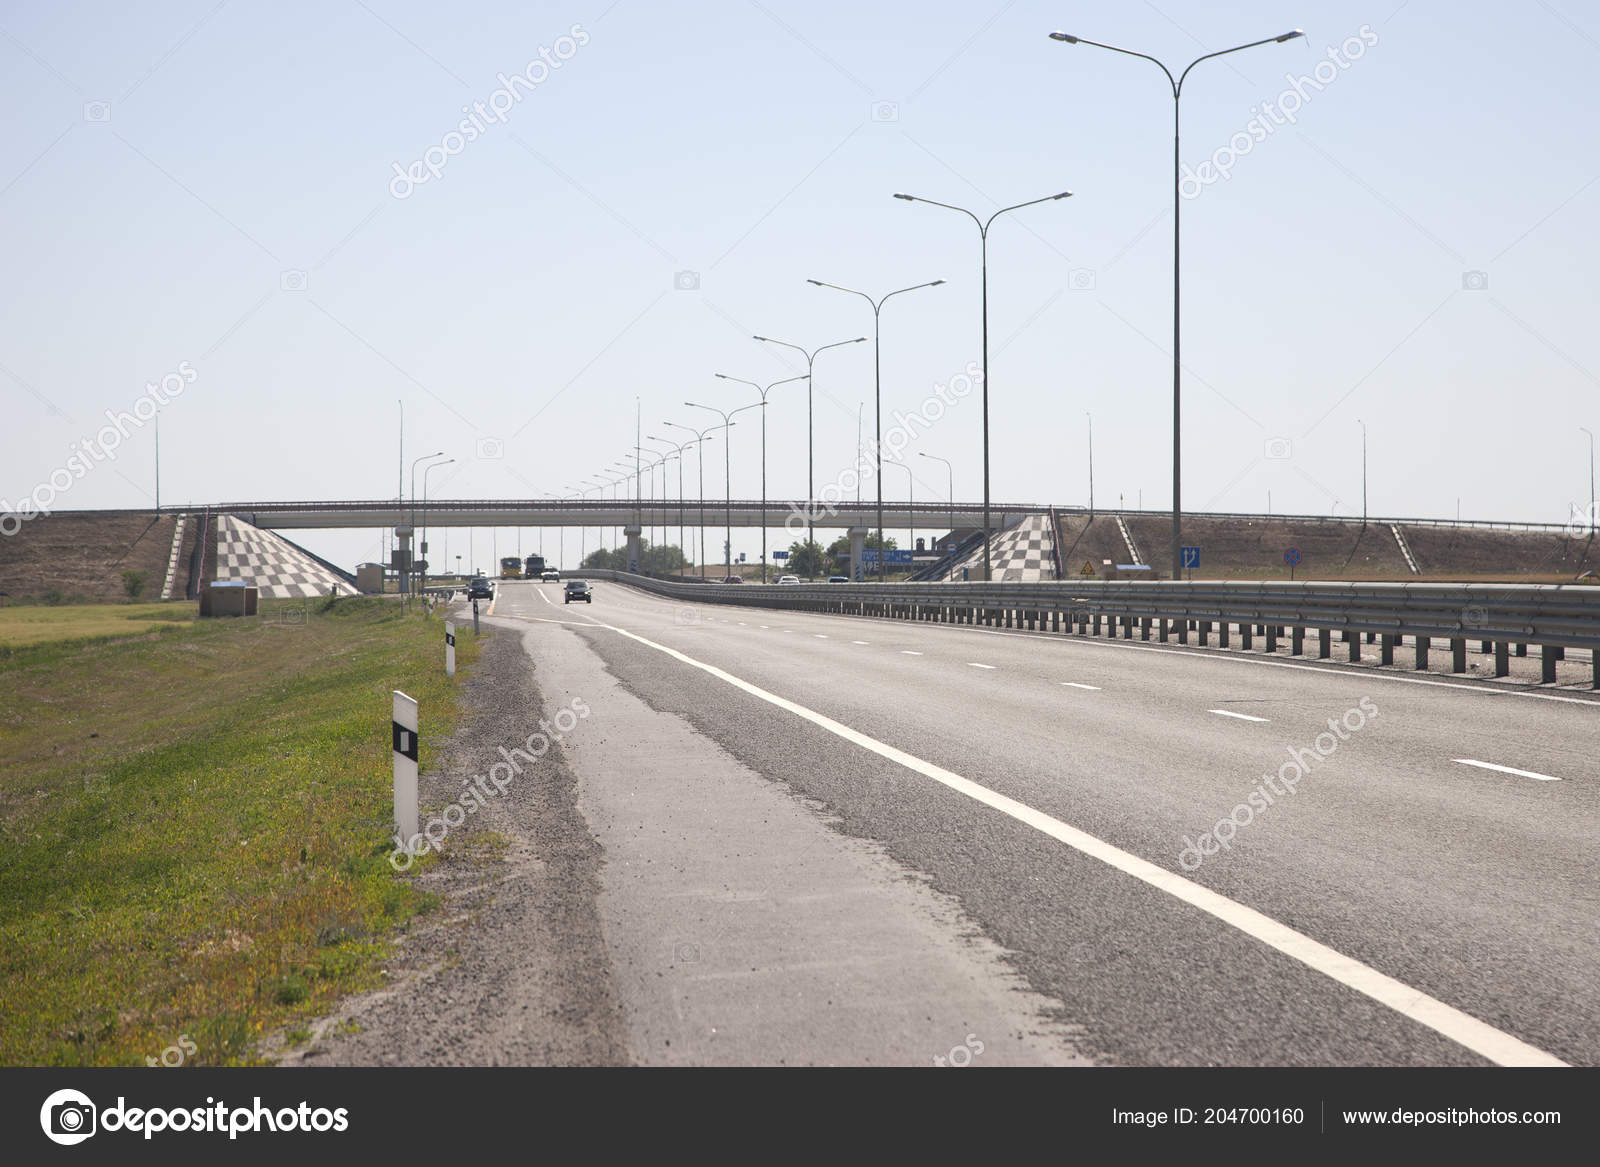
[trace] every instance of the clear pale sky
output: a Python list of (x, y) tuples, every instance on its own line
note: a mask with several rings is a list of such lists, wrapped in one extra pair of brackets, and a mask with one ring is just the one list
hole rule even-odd
[[(1600, 137), (1592, 80), (1600, 66), (1600, 9), (1576, 1), (1322, 3), (719, 3), (201, 3), (8, 3), (0, 14), (0, 249), (1, 498), (16, 504), (119, 411), (186, 361), (196, 377), (161, 410), (162, 502), (394, 497), (402, 400), (406, 459), (441, 448), (458, 460), (429, 479), (434, 497), (527, 497), (568, 491), (631, 452), (636, 398), (648, 433), (705, 420), (685, 399), (732, 407), (755, 397), (713, 373), (768, 382), (805, 371), (751, 333), (818, 345), (872, 332), (864, 302), (806, 284), (807, 276), (878, 293), (942, 277), (948, 284), (893, 299), (883, 311), (883, 411), (912, 410), (979, 355), (978, 232), (963, 216), (890, 198), (900, 190), (982, 212), (1071, 188), (1075, 196), (1000, 219), (990, 247), (991, 416), (996, 500), (1085, 503), (1088, 410), (1093, 412), (1096, 503), (1167, 507), (1171, 488), (1171, 103), (1167, 82), (1150, 63), (1046, 38), (1053, 28), (1147, 52), (1178, 68), (1202, 53), (1302, 27), (1307, 36), (1201, 64), (1184, 87), (1183, 160), (1198, 168), (1289, 85), (1354, 37), (1361, 54), (1235, 159), (1229, 175), (1184, 202), (1185, 508), (1360, 513), (1362, 419), (1366, 424), (1373, 514), (1559, 521), (1590, 499), (1587, 427), (1600, 430), (1600, 331), (1595, 328)], [(860, 402), (872, 431), (872, 350), (866, 343), (818, 359), (815, 405), (818, 489), (852, 460)], [(154, 498), (153, 428), (145, 424), (55, 501), (58, 508), (145, 506)], [(769, 407), (768, 494), (805, 493), (805, 389), (785, 385)], [(981, 497), (979, 396), (973, 393), (908, 448), (953, 459), (958, 497)], [(544, 49), (511, 107), (400, 199), (390, 185)], [(759, 494), (758, 428), (753, 410), (733, 433), (733, 493)], [(375, 531), (302, 536), (346, 565), (378, 555)], [(946, 497), (944, 467), (908, 454), (918, 499)], [(722, 494), (723, 452), (707, 449), (707, 494)], [(886, 493), (904, 496), (906, 471), (890, 469)]]

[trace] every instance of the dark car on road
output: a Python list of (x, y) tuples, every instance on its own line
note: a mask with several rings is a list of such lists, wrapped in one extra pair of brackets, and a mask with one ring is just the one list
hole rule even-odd
[(565, 584), (564, 593), (564, 603), (569, 603), (575, 600), (592, 603), (592, 590), (590, 584), (583, 580), (570, 580)]
[(848, 576), (840, 575), (829, 576), (828, 583), (847, 583), (851, 582)]
[(493, 586), (485, 576), (477, 576), (470, 580), (467, 591), (469, 599), (492, 599), (494, 594)]

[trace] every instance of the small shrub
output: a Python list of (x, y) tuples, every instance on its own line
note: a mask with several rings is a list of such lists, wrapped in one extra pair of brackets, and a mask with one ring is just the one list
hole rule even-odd
[(146, 577), (144, 572), (133, 570), (125, 570), (121, 574), (125, 592), (130, 599), (137, 599), (144, 591)]

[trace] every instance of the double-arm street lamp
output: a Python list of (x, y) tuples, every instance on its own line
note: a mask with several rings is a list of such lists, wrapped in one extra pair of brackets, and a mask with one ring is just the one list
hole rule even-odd
[(762, 386), (758, 383), (717, 373), (718, 378), (749, 386), (757, 391), (760, 396), (761, 416), (761, 476), (762, 582), (767, 583), (767, 566), (768, 552), (767, 547), (766, 502), (766, 407), (770, 391), (781, 385), (809, 379), (809, 374), (788, 378)]
[(1180, 287), (1180, 212), (1181, 204), (1180, 103), (1182, 85), (1191, 70), (1203, 61), (1271, 43), (1281, 43), (1303, 36), (1303, 32), (1297, 29), (1281, 35), (1206, 54), (1192, 61), (1176, 79), (1163, 62), (1149, 55), (1059, 32), (1050, 32), (1050, 38), (1061, 43), (1088, 45), (1149, 61), (1159, 67), (1170, 83), (1174, 102), (1173, 196), (1174, 200), (1173, 263), (1173, 515), (1171, 553), (1173, 579), (1181, 579), (1181, 456), (1180, 433), (1181, 424)]
[(698, 494), (698, 503), (700, 522), (698, 558), (701, 578), (705, 579), (705, 511), (703, 469), (703, 444), (710, 439), (708, 435), (724, 426), (715, 426), (702, 430), (664, 420), (663, 425), (670, 428), (681, 429), (697, 435), (693, 444), (697, 449), (697, 469), (699, 481)]
[(764, 336), (754, 336), (755, 340), (792, 349), (803, 354), (807, 358), (808, 400), (808, 444), (807, 539), (808, 545), (814, 542), (815, 491), (814, 484), (814, 413), (813, 409), (814, 383), (811, 379), (814, 372), (814, 361), (820, 353), (829, 349), (865, 342), (865, 337), (824, 345), (809, 351), (798, 345)]
[[(882, 466), (881, 363), (881, 312), (883, 304), (890, 298), (911, 291), (941, 285), (946, 281), (939, 279), (890, 292), (876, 300), (866, 293), (810, 278), (807, 282), (816, 286), (833, 289), (863, 298), (871, 305), (874, 313), (874, 339), (875, 422), (874, 471), (877, 482), (877, 521), (880, 583), (885, 581), (886, 559), (884, 550)], [(859, 569), (859, 565), (852, 564), (852, 569)]]
[(423, 535), (419, 545), (421, 553), (419, 561), (419, 574), (421, 590), (426, 594), (427, 564), (426, 558), (428, 545), (427, 534), (427, 526), (428, 477), (432, 470), (454, 463), (456, 459), (450, 458), (443, 461), (431, 463), (424, 468), (422, 515), (422, 527)]
[(1057, 194), (1002, 208), (983, 220), (970, 210), (903, 193), (894, 194), (895, 198), (911, 202), (920, 202), (965, 214), (978, 226), (980, 232), (982, 285), (982, 361), (983, 383), (982, 410), (984, 501), (984, 581), (991, 577), (989, 395), (988, 333), (987, 324), (987, 241), (989, 227), (999, 216), (1026, 207), (1070, 197), (1072, 191), (1064, 191)]
[[(725, 542), (726, 576), (731, 574), (731, 434), (725, 438)], [(731, 419), (738, 413), (761, 407), (760, 403), (739, 407), (730, 411), (725, 411), (718, 408), (691, 402), (684, 402), (688, 407), (708, 410), (721, 416), (723, 420), (723, 426), (713, 428), (731, 428), (734, 424)]]
[(411, 463), (410, 478), (410, 492), (411, 498), (410, 521), (412, 544), (411, 562), (407, 564), (402, 590), (409, 594), (411, 578), (414, 573), (412, 569), (418, 557), (416, 550), (417, 542), (417, 517), (415, 472), (418, 464), (436, 458), (444, 457), (441, 450), (417, 458)]

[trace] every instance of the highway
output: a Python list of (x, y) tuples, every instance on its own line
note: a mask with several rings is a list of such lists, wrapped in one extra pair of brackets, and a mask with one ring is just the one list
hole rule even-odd
[(568, 744), (584, 810), (606, 850), (602, 913), (635, 1046), (644, 1062), (928, 1062), (976, 1036), (985, 1046), (972, 1064), (1095, 1062), (1114, 1065), (1373, 1065), (1600, 1064), (1600, 944), (1593, 745), (1600, 725), (1600, 700), (1517, 687), (1140, 643), (687, 603), (596, 582), (594, 604), (563, 605), (559, 584), (502, 583), (489, 622), (522, 634), (547, 705), (581, 692), (596, 715)]

